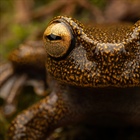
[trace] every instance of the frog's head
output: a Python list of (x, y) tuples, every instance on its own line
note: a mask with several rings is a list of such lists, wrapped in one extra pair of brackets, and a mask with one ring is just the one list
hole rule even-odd
[(86, 87), (107, 87), (111, 86), (116, 87), (123, 87), (140, 86), (140, 21), (137, 22), (133, 27), (129, 26), (120, 26), (116, 25), (104, 26), (89, 28), (85, 27), (84, 25), (80, 23), (76, 20), (69, 17), (60, 16), (53, 19), (48, 25), (44, 33), (43, 39), (45, 43), (45, 47), (47, 54), (46, 66), (47, 70), (54, 78), (63, 83), (70, 85)]

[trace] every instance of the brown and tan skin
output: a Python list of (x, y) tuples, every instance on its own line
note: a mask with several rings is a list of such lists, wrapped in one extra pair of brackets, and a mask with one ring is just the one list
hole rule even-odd
[(10, 140), (44, 140), (56, 128), (85, 120), (93, 119), (92, 120), (93, 125), (103, 126), (140, 126), (140, 20), (133, 25), (101, 25), (88, 28), (76, 20), (69, 17), (60, 16), (53, 19), (49, 24), (43, 35), (43, 39), (45, 43), (46, 53), (45, 60), (46, 58), (46, 67), (48, 76), (47, 78), (48, 84), (52, 90), (51, 94), (44, 99), (18, 115), (12, 123), (9, 130), (9, 136)]

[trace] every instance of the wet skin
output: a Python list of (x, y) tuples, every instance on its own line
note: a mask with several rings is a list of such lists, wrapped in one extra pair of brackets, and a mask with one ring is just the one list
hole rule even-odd
[[(42, 47), (38, 57), (30, 57), (38, 60), (33, 62), (41, 61), (38, 58), (42, 59), (41, 64), (45, 63), (47, 74), (47, 82), (48, 86), (51, 90), (51, 93), (42, 100), (21, 113), (13, 120), (9, 130), (9, 134), (10, 140), (22, 140), (26, 139), (43, 140), (48, 137), (53, 130), (59, 127), (64, 126), (86, 120), (92, 120), (93, 125), (102, 126), (135, 126), (140, 126), (140, 48), (140, 20), (133, 25), (124, 24), (120, 25), (95, 25), (91, 28), (87, 28), (76, 20), (68, 17), (60, 16), (52, 20), (45, 31), (43, 37), (45, 49), (39, 43), (38, 47)], [(11, 55), (11, 61), (17, 65), (29, 62), (29, 57), (22, 62), (18, 59), (19, 53), (17, 50)]]

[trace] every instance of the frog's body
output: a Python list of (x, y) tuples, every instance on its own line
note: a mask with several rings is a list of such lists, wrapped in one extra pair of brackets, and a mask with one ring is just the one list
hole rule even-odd
[[(140, 73), (140, 20), (133, 26), (117, 26), (111, 25), (108, 27), (102, 27), (86, 28), (77, 21), (71, 18), (62, 16), (53, 19), (48, 26), (43, 37), (47, 53), (44, 55), (44, 51), (42, 51), (46, 62), (45, 63), (47, 70), (47, 81), (48, 85), (52, 90), (51, 94), (19, 115), (17, 117), (12, 123), (9, 133), (9, 137), (14, 140), (27, 139), (42, 140), (50, 134), (50, 132), (59, 127), (85, 120), (89, 120), (88, 118), (92, 119), (92, 123), (95, 125), (110, 126), (122, 126), (127, 125), (136, 126), (140, 126)], [(12, 61), (16, 58), (14, 54), (11, 59)]]

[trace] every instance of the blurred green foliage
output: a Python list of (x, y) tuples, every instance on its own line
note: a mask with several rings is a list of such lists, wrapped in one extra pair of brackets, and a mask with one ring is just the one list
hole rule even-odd
[[(34, 34), (37, 29), (45, 28), (45, 22), (40, 22), (40, 20), (33, 20), (29, 23), (25, 25), (26, 24), (21, 24), (15, 23), (14, 19), (15, 14), (14, 3), (16, 0), (15, 1), (11, 0), (0, 0), (0, 56), (3, 58), (7, 57), (7, 53), (8, 53), (14, 48), (18, 47), (18, 45), (24, 41), (29, 35)], [(43, 1), (34, 0), (34, 8), (37, 8), (41, 6), (46, 5), (53, 2), (50, 0), (41, 0)], [(101, 8), (102, 8), (105, 6), (106, 2), (105, 0), (88, 0), (92, 3)], [(44, 23), (44, 25), (43, 27), (43, 23)], [(86, 14), (86, 11), (85, 12)]]
[(107, 0), (90, 0), (92, 4), (97, 6), (98, 7), (102, 9), (104, 8), (107, 2)]

